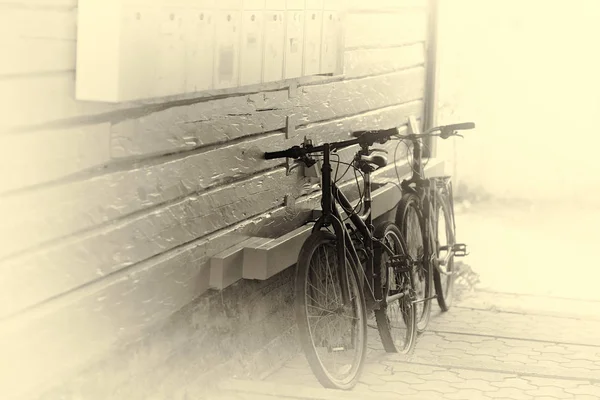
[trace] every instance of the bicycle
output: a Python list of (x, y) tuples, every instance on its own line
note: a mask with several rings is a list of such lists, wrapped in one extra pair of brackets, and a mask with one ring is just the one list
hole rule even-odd
[[(283, 151), (265, 153), (265, 159), (290, 158), (311, 168), (316, 162), (314, 154), (319, 153), (322, 159), (321, 190), (321, 214), (315, 222), (311, 234), (302, 246), (297, 263), (295, 287), (295, 310), (301, 345), (313, 372), (322, 385), (329, 388), (350, 389), (355, 386), (362, 370), (366, 354), (367, 318), (367, 300), (370, 310), (374, 311), (377, 327), (384, 349), (388, 352), (410, 353), (414, 348), (418, 332), (417, 305), (428, 302), (427, 296), (417, 297), (415, 281), (423, 268), (429, 267), (430, 263), (425, 263), (426, 258), (419, 259), (410, 255), (405, 237), (396, 223), (388, 220), (373, 227), (371, 211), (371, 173), (387, 165), (386, 156), (371, 154), (383, 149), (369, 149), (376, 143), (384, 144), (393, 137), (403, 140), (413, 140), (415, 135), (400, 135), (397, 129), (353, 132), (354, 139), (315, 146), (307, 138), (301, 146), (295, 146)], [(348, 167), (353, 167), (363, 175), (364, 189), (356, 208), (351, 203), (332, 178), (331, 155), (338, 150), (359, 144), (360, 149)], [(455, 134), (453, 127), (459, 129), (459, 125), (440, 127), (446, 138)], [(432, 130), (418, 138), (438, 136)], [(339, 317), (335, 324), (322, 324)], [(338, 205), (348, 217), (343, 220)], [(363, 206), (362, 214), (356, 212), (359, 205)], [(333, 356), (333, 362), (324, 359), (329, 355)], [(328, 294), (328, 289), (333, 289), (333, 294)], [(353, 224), (344, 224), (349, 219)]]
[[(375, 142), (384, 143), (399, 132), (395, 129), (370, 132), (355, 132), (355, 139), (315, 146), (307, 139), (302, 146), (295, 146), (283, 151), (265, 153), (265, 159), (292, 158), (311, 168), (317, 161), (310, 154), (322, 153), (321, 201), (322, 213), (313, 226), (312, 233), (302, 246), (297, 263), (295, 287), (295, 309), (302, 347), (313, 372), (322, 385), (329, 388), (350, 389), (356, 384), (362, 370), (366, 354), (367, 320), (366, 296), (369, 301), (369, 309), (374, 311), (379, 333), (386, 350), (407, 353), (414, 347), (416, 332), (415, 298), (411, 271), (413, 267), (405, 254), (406, 247), (398, 227), (391, 220), (374, 228), (371, 213), (371, 173), (387, 164), (386, 157), (372, 153), (382, 149), (369, 149)], [(351, 165), (360, 171), (364, 181), (364, 191), (362, 195), (363, 211), (360, 215), (332, 178), (331, 153), (355, 145), (361, 146)], [(338, 205), (348, 215), (343, 220)], [(343, 224), (349, 218), (353, 225)]]
[(456, 131), (476, 128), (472, 122), (435, 127), (422, 134), (418, 133), (415, 120), (411, 120), (409, 125), (413, 133), (402, 138), (411, 142), (413, 149), (412, 176), (400, 183), (403, 194), (397, 210), (396, 222), (401, 228), (407, 242), (409, 254), (420, 264), (419, 275), (415, 279), (417, 286), (417, 298), (424, 301), (418, 303), (417, 313), (418, 317), (417, 329), (418, 333), (423, 333), (429, 324), (431, 311), (431, 300), (436, 299), (441, 310), (445, 312), (451, 308), (454, 278), (454, 257), (468, 256), (466, 244), (455, 243), (456, 224), (455, 224), (451, 176), (426, 178), (424, 172), (422, 138), (427, 137), (438, 136), (445, 139), (451, 136), (459, 136)]

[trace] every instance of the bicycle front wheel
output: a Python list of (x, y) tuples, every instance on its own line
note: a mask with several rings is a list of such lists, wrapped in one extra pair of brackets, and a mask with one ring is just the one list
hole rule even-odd
[(401, 233), (399, 229), (394, 223), (388, 221), (377, 227), (374, 233), (375, 237), (379, 239), (390, 249), (392, 253), (384, 248), (377, 248), (374, 257), (374, 266), (378, 272), (375, 277), (376, 281), (375, 287), (386, 299), (379, 309), (375, 310), (376, 321), (384, 349), (388, 352), (410, 353), (414, 348), (417, 331), (416, 329), (417, 319), (416, 308), (413, 302), (414, 298), (414, 290), (412, 277), (409, 272), (402, 272), (390, 264), (391, 257), (404, 254), (401, 238)]
[(449, 249), (452, 249), (455, 243), (455, 238), (451, 210), (448, 202), (445, 198), (438, 194), (437, 201), (437, 206), (435, 212), (437, 217), (436, 238), (436, 254), (438, 259), (448, 259), (445, 265), (440, 265), (440, 270), (436, 269), (433, 271), (433, 275), (438, 304), (441, 310), (445, 312), (449, 310), (452, 304), (454, 285), (455, 272), (454, 263), (454, 256), (447, 257)]
[[(297, 273), (295, 287), (295, 307), (301, 345), (314, 375), (325, 388), (350, 389), (357, 383), (365, 361), (367, 340), (367, 319), (364, 293), (358, 283), (357, 273), (348, 254), (346, 265), (340, 268), (338, 260), (335, 236), (327, 232), (320, 231), (312, 234), (303, 245), (297, 263)], [(344, 305), (341, 294), (342, 282), (340, 278), (341, 273), (347, 274), (349, 301)]]
[(434, 286), (433, 288), (432, 265), (430, 259), (431, 247), (425, 227), (425, 220), (421, 211), (420, 200), (415, 194), (409, 193), (402, 196), (398, 209), (396, 220), (406, 241), (408, 254), (413, 260), (417, 262), (418, 267), (415, 271), (413, 278), (415, 286), (416, 297), (419, 301), (416, 305), (417, 321), (417, 331), (422, 334), (429, 324), (431, 312), (431, 300), (426, 300), (433, 296)]

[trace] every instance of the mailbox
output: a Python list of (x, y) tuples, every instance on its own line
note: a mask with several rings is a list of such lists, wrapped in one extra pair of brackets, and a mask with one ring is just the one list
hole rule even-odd
[(168, 7), (160, 7), (158, 13), (158, 35), (156, 43), (157, 52), (155, 61), (156, 65), (156, 71), (154, 85), (153, 96), (157, 97), (174, 95), (185, 92), (185, 48), (183, 18), (184, 14), (184, 8)]
[(243, 5), (242, 24), (242, 33), (240, 54), (240, 85), (247, 85), (257, 84), (262, 82), (263, 48), (264, 22), (264, 14), (265, 0), (245, 0)]
[(239, 63), (241, 28), (241, 1), (229, 1), (221, 0), (215, 11), (216, 33), (216, 50), (215, 54), (214, 87), (218, 89), (238, 86), (239, 82)]
[[(147, 98), (152, 97), (154, 90), (153, 85), (156, 73), (156, 50), (155, 46), (157, 33), (156, 27), (157, 23), (155, 9), (148, 7), (142, 7), (130, 5), (124, 8), (121, 22), (123, 38), (122, 47), (130, 50), (122, 53), (118, 61), (113, 65), (102, 65), (105, 60), (95, 64), (99, 68), (95, 71), (107, 72), (114, 68), (114, 75), (110, 74), (112, 79), (108, 80), (106, 75), (98, 74), (93, 81), (92, 69), (85, 66), (77, 70), (77, 83), (78, 97), (85, 97), (90, 96), (91, 100), (100, 95), (104, 100), (109, 99), (113, 101), (122, 98), (128, 99), (133, 98)], [(98, 90), (93, 90), (87, 81), (80, 79), (83, 74), (90, 76), (90, 81), (97, 85)], [(79, 54), (78, 65), (82, 62), (81, 54)], [(118, 76), (127, 77), (119, 81)], [(116, 85), (120, 82), (120, 86)]]
[(202, 8), (193, 8), (188, 11), (184, 17), (184, 21), (186, 42), (186, 54), (185, 61), (186, 65), (185, 80), (185, 93), (192, 93), (212, 89), (213, 85), (214, 54), (215, 30), (214, 9), (204, 7)]
[(78, 0), (77, 32), (76, 99), (88, 101), (123, 102), (257, 84), (320, 74), (338, 73), (343, 63), (342, 0), (128, 0)]
[(343, 51), (340, 47), (342, 42), (340, 36), (340, 15), (337, 2), (330, 0), (325, 0), (323, 16), (322, 42), (321, 49), (321, 67), (320, 69), (322, 74), (330, 74), (335, 72), (338, 68), (338, 61), (339, 53)]
[(304, 0), (287, 0), (286, 24), (285, 60), (284, 77), (287, 79), (300, 77), (302, 75), (304, 51), (304, 10), (305, 4)]
[(321, 55), (322, 33), (323, 24), (322, 20), (323, 14), (323, 0), (307, 0), (306, 3), (305, 24), (304, 33), (304, 51), (303, 74), (305, 76), (315, 75), (320, 74), (320, 61)]
[(271, 82), (283, 80), (285, 45), (285, 3), (281, 0), (266, 0), (264, 16), (264, 36), (263, 73), (263, 82)]

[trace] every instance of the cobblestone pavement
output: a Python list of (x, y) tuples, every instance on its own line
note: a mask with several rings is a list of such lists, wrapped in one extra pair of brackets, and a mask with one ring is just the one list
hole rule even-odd
[[(463, 291), (455, 305), (448, 313), (440, 313), (436, 306), (429, 330), (419, 339), (414, 355), (406, 356), (384, 353), (376, 329), (369, 329), (369, 354), (360, 382), (352, 392), (332, 392), (321, 389), (302, 353), (264, 380), (262, 393), (273, 398), (320, 399), (399, 398), (407, 400), (429, 399), (540, 400), (572, 399), (581, 400), (600, 399), (600, 301), (589, 282), (577, 287), (578, 282), (588, 280), (569, 276), (564, 286), (556, 285), (553, 292), (544, 292), (539, 281), (528, 295), (525, 285), (517, 279), (519, 265), (509, 267), (516, 283), (512, 287), (508, 278), (501, 285), (497, 282), (499, 262), (497, 258), (487, 264), (483, 253), (473, 257), (479, 265), (472, 264), (485, 283), (476, 290), (465, 286), (469, 277), (461, 279)], [(475, 242), (477, 233), (493, 224), (496, 247), (499, 240), (514, 243), (515, 238), (511, 231), (525, 232), (528, 228), (536, 231), (535, 239), (557, 244), (560, 231), (553, 232), (528, 225), (522, 209), (517, 214), (508, 212), (490, 221), (474, 213), (464, 230), (466, 237), (470, 234)], [(521, 266), (529, 280), (534, 274), (541, 280), (556, 282), (557, 277), (547, 278), (543, 267), (535, 263), (527, 264), (532, 258), (521, 257), (513, 260)], [(261, 390), (239, 391), (231, 398), (247, 400), (255, 398)], [(572, 246), (568, 251), (574, 258), (576, 272), (584, 272), (586, 267), (577, 262), (576, 241), (571, 240)], [(272, 393), (278, 385), (290, 385), (288, 392)], [(303, 395), (302, 390), (315, 390)], [(546, 221), (544, 227), (553, 224)], [(479, 239), (482, 248), (486, 245)]]

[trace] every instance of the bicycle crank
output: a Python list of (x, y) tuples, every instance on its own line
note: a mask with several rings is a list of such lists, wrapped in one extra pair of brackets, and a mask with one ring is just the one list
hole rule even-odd
[(430, 297), (417, 300), (412, 301), (411, 304), (415, 304), (422, 303), (435, 299), (439, 296), (435, 295), (432, 295), (434, 296), (430, 296)]

